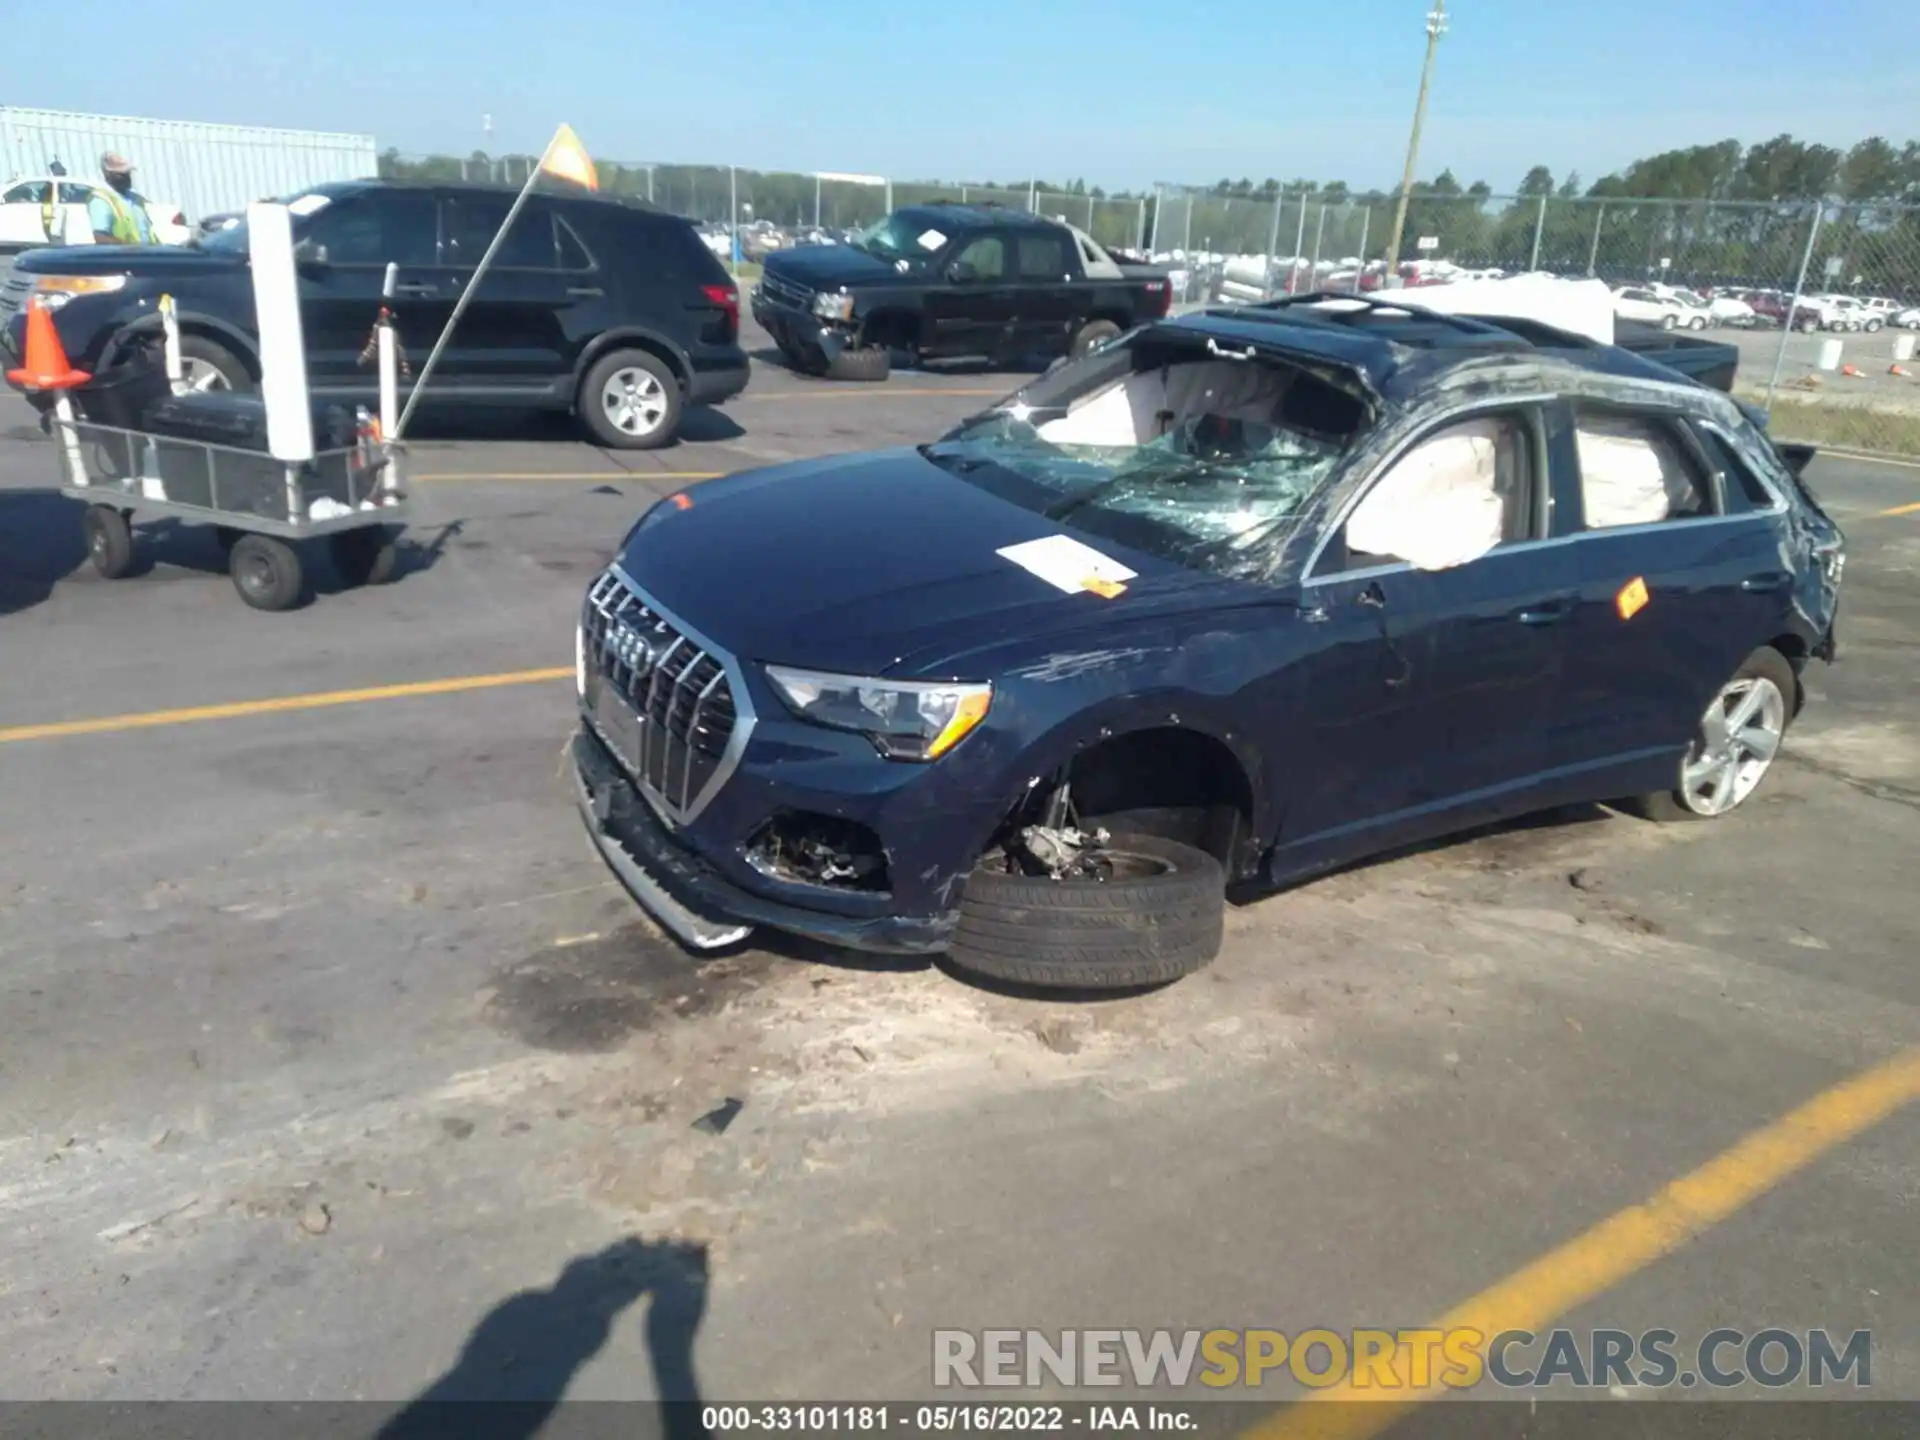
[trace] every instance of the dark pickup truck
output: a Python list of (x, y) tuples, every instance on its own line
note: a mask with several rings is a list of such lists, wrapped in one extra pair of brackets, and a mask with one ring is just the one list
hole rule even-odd
[(892, 364), (955, 357), (982, 357), (999, 362), (1081, 355), (1139, 324), (1166, 316), (1172, 295), (1164, 269), (1117, 259), (1088, 235), (1068, 225), (997, 207), (939, 203), (900, 208), (846, 245), (811, 246), (769, 254), (751, 311), (794, 368), (844, 379), (883, 380)]

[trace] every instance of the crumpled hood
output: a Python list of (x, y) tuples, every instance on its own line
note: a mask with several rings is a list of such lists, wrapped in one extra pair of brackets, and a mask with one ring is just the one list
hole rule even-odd
[(894, 265), (858, 248), (847, 245), (818, 245), (771, 252), (763, 261), (766, 272), (816, 290), (831, 290), (844, 286), (904, 283), (909, 277)]
[(1090, 537), (1078, 537), (1139, 573), (1120, 597), (1065, 593), (995, 553), (1000, 548), (1064, 532), (1063, 527), (966, 482), (909, 449), (824, 458), (749, 472), (699, 486), (686, 510), (664, 503), (630, 539), (619, 564), (659, 605), (742, 660), (787, 664), (842, 673), (963, 678), (964, 656), (977, 649), (1032, 639), (1036, 647), (1078, 630), (1101, 631), (1247, 594), (1245, 587)]

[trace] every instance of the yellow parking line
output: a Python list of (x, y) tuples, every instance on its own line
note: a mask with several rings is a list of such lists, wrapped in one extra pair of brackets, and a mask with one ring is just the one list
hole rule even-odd
[(413, 482), (432, 483), (470, 481), (571, 481), (594, 480), (605, 482), (625, 480), (703, 480), (717, 478), (727, 472), (655, 472), (610, 470), (590, 472), (445, 472), (416, 474), (406, 477)]
[(1818, 446), (1819, 455), (1851, 460), (1901, 469), (1920, 470), (1920, 461), (1907, 460), (1873, 452), (1857, 451), (1826, 446)]
[(1920, 512), (1920, 502), (1915, 502), (1898, 506), (1879, 512), (1871, 518), (1886, 518)]
[[(1488, 1338), (1505, 1330), (1537, 1330), (1669, 1254), (1754, 1201), (1806, 1166), (1920, 1098), (1920, 1048), (1831, 1088), (1668, 1185), (1644, 1203), (1621, 1211), (1461, 1304), (1432, 1324), (1440, 1332), (1470, 1327)], [(1382, 1434), (1419, 1403), (1453, 1393), (1436, 1384), (1421, 1390), (1401, 1390), (1388, 1400), (1376, 1388), (1356, 1389), (1349, 1378), (1317, 1392), (1249, 1433), (1274, 1440), (1361, 1440)], [(1394, 1367), (1401, 1376), (1410, 1373), (1404, 1358)]]
[(455, 693), (551, 681), (573, 676), (571, 666), (492, 674), (455, 677), (351, 690), (312, 693), (249, 701), (0, 728), (0, 744), (98, 734), (364, 703), (373, 701)]

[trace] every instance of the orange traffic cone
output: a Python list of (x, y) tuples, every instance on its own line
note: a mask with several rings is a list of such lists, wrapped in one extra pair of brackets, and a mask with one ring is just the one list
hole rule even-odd
[(1891, 364), (1887, 373), (1892, 376), (1903, 378), (1910, 378), (1910, 372), (1898, 362)]
[(1842, 366), (1841, 371), (1842, 376), (1853, 378), (1864, 378), (1864, 372), (1850, 362)]
[(21, 367), (7, 372), (7, 378), (16, 385), (32, 390), (63, 390), (75, 388), (90, 382), (92, 375), (72, 368), (57, 334), (51, 313), (41, 301), (35, 301), (30, 307), (27, 319), (24, 362)]

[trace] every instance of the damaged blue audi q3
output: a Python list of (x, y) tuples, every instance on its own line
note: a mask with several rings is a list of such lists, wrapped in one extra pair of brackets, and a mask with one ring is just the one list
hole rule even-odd
[(764, 927), (864, 950), (946, 953), (964, 971), (1039, 987), (1133, 987), (1176, 979), (1216, 956), (1227, 904), (1373, 854), (1544, 807), (1598, 801), (1661, 820), (1726, 821), (1761, 785), (1801, 704), (1803, 667), (1833, 658), (1844, 540), (1801, 477), (1809, 452), (1779, 448), (1731, 397), (1602, 340), (1533, 321), (1437, 314), (1396, 299), (1318, 296), (1152, 322), (1046, 374), (933, 443), (739, 473), (664, 500), (639, 519), (585, 599), (577, 640), (576, 790), (593, 842), (640, 905), (689, 946), (720, 949)]

